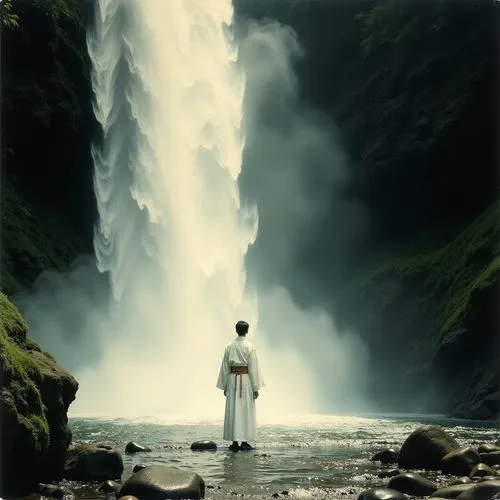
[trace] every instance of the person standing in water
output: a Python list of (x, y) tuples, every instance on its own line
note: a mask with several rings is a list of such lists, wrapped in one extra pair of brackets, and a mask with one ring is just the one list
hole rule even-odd
[[(223, 390), (226, 398), (223, 439), (232, 443), (228, 448), (234, 451), (254, 449), (248, 442), (255, 439), (256, 433), (256, 421), (255, 400), (259, 395), (259, 390), (265, 385), (260, 371), (256, 351), (252, 343), (246, 339), (249, 327), (248, 323), (244, 321), (238, 321), (235, 327), (238, 336), (226, 346), (216, 387)], [(241, 446), (237, 443), (241, 441)]]

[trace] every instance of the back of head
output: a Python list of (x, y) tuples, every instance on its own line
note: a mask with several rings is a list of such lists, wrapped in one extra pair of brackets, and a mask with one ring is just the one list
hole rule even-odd
[(243, 321), (238, 321), (235, 326), (236, 331), (238, 335), (242, 336), (247, 334), (248, 333), (249, 325), (247, 322)]

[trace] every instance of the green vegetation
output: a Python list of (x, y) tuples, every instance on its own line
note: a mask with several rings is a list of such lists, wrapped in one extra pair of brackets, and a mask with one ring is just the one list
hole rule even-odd
[(389, 323), (392, 317), (401, 312), (401, 316), (406, 317), (404, 324), (399, 324), (400, 330), (397, 334), (403, 337), (416, 330), (422, 324), (422, 335), (411, 340), (425, 346), (428, 357), (429, 349), (435, 351), (446, 333), (463, 320), (468, 313), (472, 297), (478, 292), (497, 283), (500, 266), (500, 201), (497, 201), (449, 243), (431, 252), (419, 253), (413, 256), (386, 260), (374, 269), (353, 279), (339, 294), (342, 301), (361, 302), (366, 313), (365, 324)]
[(2, 21), (3, 25), (8, 28), (15, 28), (19, 26), (19, 16), (12, 12), (12, 0), (4, 0), (0, 5), (0, 14)]
[[(30, 433), (30, 440), (35, 450), (43, 453), (49, 448), (49, 429), (40, 392), (38, 386), (43, 376), (43, 371), (48, 367), (41, 361), (35, 360), (20, 340), (26, 339), (27, 325), (19, 312), (4, 294), (0, 291), (0, 357), (2, 364), (3, 386), (11, 393), (15, 408), (10, 411), (17, 411), (19, 422)], [(29, 344), (33, 348), (37, 344), (30, 339)]]

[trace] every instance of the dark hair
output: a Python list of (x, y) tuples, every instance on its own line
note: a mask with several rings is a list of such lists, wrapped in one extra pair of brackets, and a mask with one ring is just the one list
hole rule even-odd
[(238, 321), (235, 326), (236, 331), (238, 334), (239, 335), (243, 335), (247, 333), (248, 333), (249, 325), (247, 322), (243, 321)]

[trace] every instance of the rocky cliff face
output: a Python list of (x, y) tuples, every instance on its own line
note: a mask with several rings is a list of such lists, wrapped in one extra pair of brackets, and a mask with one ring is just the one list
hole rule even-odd
[(0, 414), (1, 430), (0, 455), (1, 459), (0, 480), (0, 496), (9, 497), (28, 493), (35, 490), (38, 482), (45, 481), (60, 480), (62, 477), (66, 452), (71, 440), (71, 432), (68, 426), (67, 411), (77, 392), (78, 384), (48, 353), (43, 352), (37, 344), (27, 337), (28, 327), (17, 310), (4, 294), (0, 292), (0, 345), (1, 373)]

